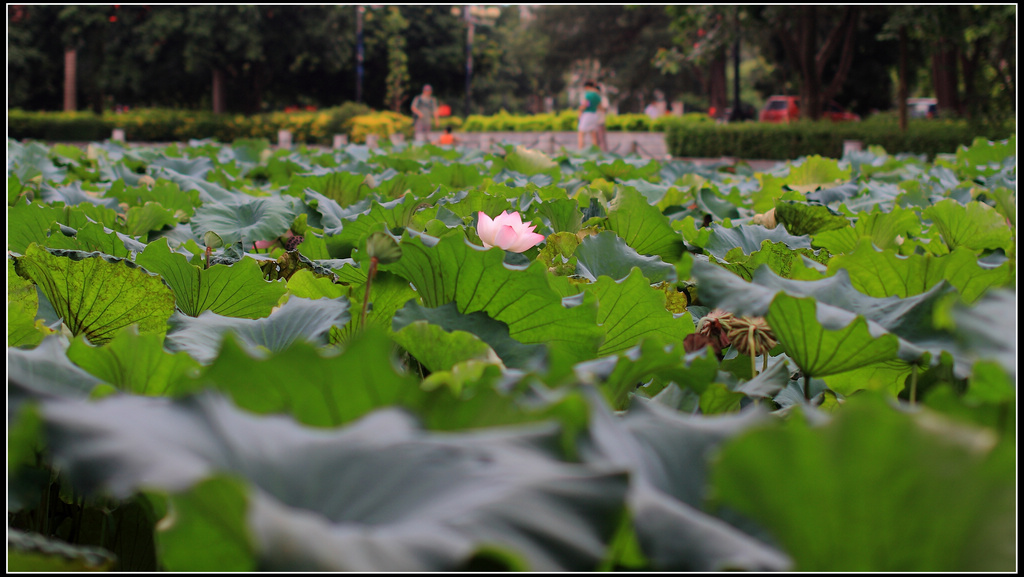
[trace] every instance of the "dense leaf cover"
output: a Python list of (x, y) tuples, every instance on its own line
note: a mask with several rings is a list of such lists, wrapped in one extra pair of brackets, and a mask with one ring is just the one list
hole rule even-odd
[[(303, 570), (313, 571), (600, 570), (1008, 571), (1015, 569), (1016, 289), (1015, 138), (1006, 142), (983, 141), (928, 161), (875, 148), (842, 158), (803, 157), (758, 174), (745, 165), (723, 166), (566, 152), (554, 157), (511, 145), (496, 153), (431, 146), (292, 150), (198, 140), (155, 149), (93, 143), (84, 151), (8, 141), (8, 507), (10, 527), (87, 550), (98, 546), (119, 570)], [(484, 247), (477, 230), (479, 213), (492, 217), (514, 211), (546, 240), (520, 253)], [(48, 554), (24, 546), (8, 569), (28, 570)]]

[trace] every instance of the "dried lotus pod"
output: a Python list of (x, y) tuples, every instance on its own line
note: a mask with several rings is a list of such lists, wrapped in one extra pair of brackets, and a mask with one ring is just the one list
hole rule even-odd
[(765, 354), (777, 345), (777, 341), (770, 327), (763, 317), (735, 317), (729, 323), (728, 337), (733, 347), (742, 354), (753, 357)]
[(702, 344), (705, 340), (711, 344), (717, 353), (730, 344), (730, 340), (728, 336), (731, 324), (735, 317), (731, 313), (718, 309), (714, 309), (698, 321), (697, 333), (705, 338), (692, 341), (691, 346), (697, 349), (702, 348)]

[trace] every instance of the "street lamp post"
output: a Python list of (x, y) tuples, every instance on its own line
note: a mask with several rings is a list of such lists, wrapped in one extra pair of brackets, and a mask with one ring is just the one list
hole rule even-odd
[(476, 21), (471, 13), (471, 6), (467, 5), (463, 7), (463, 16), (467, 23), (466, 62), (465, 91), (465, 116), (468, 117), (471, 112), (471, 96), (472, 58), (472, 50), (474, 35)]
[(364, 72), (364, 46), (363, 23), (363, 17), (365, 10), (365, 6), (356, 6), (356, 13), (356, 94), (355, 101), (361, 103), (362, 99)]
[[(495, 6), (464, 5), (462, 12), (462, 17), (467, 24), (466, 61), (465, 94), (465, 115), (469, 115), (471, 111), (471, 84), (473, 65), (472, 52), (475, 28), (477, 24), (488, 26), (493, 25), (501, 13), (501, 9)], [(452, 10), (453, 15), (457, 13), (457, 7)]]

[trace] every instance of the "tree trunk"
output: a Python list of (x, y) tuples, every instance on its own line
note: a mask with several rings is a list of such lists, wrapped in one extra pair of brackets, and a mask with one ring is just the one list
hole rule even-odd
[(901, 132), (906, 132), (908, 124), (907, 98), (908, 94), (907, 65), (907, 35), (906, 26), (901, 26), (899, 30), (899, 64), (898, 97), (899, 125)]
[(727, 87), (726, 72), (727, 58), (725, 50), (721, 49), (714, 57), (710, 65), (708, 86), (709, 88), (709, 111), (714, 108), (714, 115), (719, 116), (723, 114), (727, 105)]
[(212, 98), (213, 112), (219, 114), (225, 112), (225, 100), (224, 71), (220, 67), (213, 70), (212, 81)]
[(65, 70), (63, 111), (75, 111), (77, 108), (76, 80), (77, 72), (77, 50), (69, 48), (65, 52), (65, 60), (64, 64)]
[(938, 41), (934, 48), (932, 60), (933, 68), (933, 83), (937, 101), (937, 106), (940, 111), (959, 113), (959, 105), (957, 97), (957, 89), (958, 85), (956, 49), (944, 38)]
[(817, 6), (804, 6), (800, 8), (798, 35), (800, 58), (800, 68), (802, 80), (800, 105), (802, 118), (817, 120), (822, 116), (821, 90), (821, 78), (815, 64), (817, 24)]

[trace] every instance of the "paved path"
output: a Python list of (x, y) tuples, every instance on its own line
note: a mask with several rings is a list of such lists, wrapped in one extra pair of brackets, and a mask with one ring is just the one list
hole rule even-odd
[[(564, 148), (569, 151), (578, 151), (578, 137), (576, 132), (475, 132), (455, 133), (461, 145), (474, 148), (486, 148), (502, 143), (521, 144), (531, 148), (535, 148), (549, 154), (556, 154)], [(642, 157), (663, 160), (672, 158), (667, 149), (664, 133), (656, 132), (627, 132), (609, 131), (607, 135), (609, 152), (622, 155), (637, 154)], [(780, 162), (775, 160), (755, 160), (745, 160), (755, 171), (765, 171), (773, 168)], [(734, 163), (736, 158), (687, 158), (683, 159), (700, 165), (722, 162)], [(435, 131), (431, 133), (431, 141), (436, 141), (443, 132)], [(589, 136), (585, 142), (589, 147), (590, 143)]]

